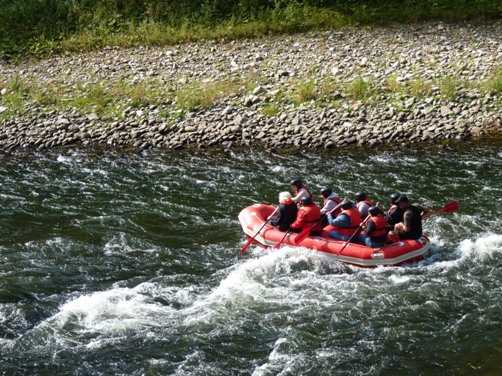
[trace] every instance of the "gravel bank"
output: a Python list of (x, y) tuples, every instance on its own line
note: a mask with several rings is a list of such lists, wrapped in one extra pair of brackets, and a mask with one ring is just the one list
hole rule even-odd
[[(116, 114), (103, 116), (98, 110), (83, 112), (78, 106), (55, 110), (48, 104), (29, 103), (18, 113), (5, 116), (11, 109), (0, 101), (0, 148), (11, 149), (20, 147), (43, 148), (72, 144), (88, 145), (97, 143), (113, 146), (149, 148), (225, 147), (260, 145), (277, 148), (340, 148), (352, 145), (370, 146), (389, 144), (405, 145), (421, 142), (445, 143), (501, 131), (501, 93), (479, 89), (480, 85), (491, 80), (496, 69), (502, 69), (502, 23), (496, 22), (482, 26), (432, 24), (369, 30), (341, 30), (236, 42), (193, 44), (159, 48), (109, 49), (78, 55), (55, 57), (41, 61), (15, 65), (0, 65), (0, 85), (15, 77), (32, 82), (52, 93), (71, 99), (84, 85), (100, 83), (111, 86), (121, 82), (130, 85), (154, 83), (164, 89), (156, 94), (164, 99), (133, 107), (127, 98), (116, 98)], [(221, 97), (205, 108), (199, 106), (190, 111), (180, 109), (177, 90), (191, 86), (198, 88), (225, 80), (235, 80), (245, 83), (240, 91)], [(292, 100), (306, 82), (314, 86), (310, 99), (299, 103)], [(440, 82), (455, 85), (453, 97), (446, 96)], [(355, 92), (357, 84), (371, 83), (371, 100), (366, 99), (364, 85)], [(326, 83), (331, 84), (329, 95), (319, 95)], [(4, 85), (1, 96), (9, 95)]]

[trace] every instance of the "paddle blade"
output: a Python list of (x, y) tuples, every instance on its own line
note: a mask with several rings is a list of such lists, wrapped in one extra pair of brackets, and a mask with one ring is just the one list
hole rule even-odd
[(432, 213), (429, 213), (423, 216), (422, 218), (427, 218), (438, 213), (443, 212), (452, 212), (456, 211), (460, 209), (460, 206), (457, 201), (452, 201), (442, 206), (444, 207)]
[(460, 209), (460, 206), (457, 201), (452, 201), (444, 206), (443, 209), (444, 212), (452, 212), (456, 211)]
[(301, 243), (310, 233), (311, 228), (307, 228), (303, 230), (295, 237), (295, 238), (293, 241), (295, 245), (297, 245)]
[(253, 242), (255, 237), (251, 237), (253, 238), (249, 238), (248, 240), (241, 250), (241, 254), (244, 254), (249, 247), (252, 243)]

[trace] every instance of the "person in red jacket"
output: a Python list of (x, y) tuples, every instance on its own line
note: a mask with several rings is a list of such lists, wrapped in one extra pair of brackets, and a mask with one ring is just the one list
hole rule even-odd
[(311, 229), (310, 235), (321, 235), (323, 228), (321, 221), (320, 207), (315, 204), (309, 196), (305, 196), (300, 198), (301, 206), (298, 210), (296, 221), (290, 225), (290, 230), (293, 232), (300, 232), (304, 229), (308, 228)]

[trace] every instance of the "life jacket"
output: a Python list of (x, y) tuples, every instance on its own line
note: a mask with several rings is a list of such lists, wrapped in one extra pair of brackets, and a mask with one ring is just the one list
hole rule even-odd
[[(329, 196), (328, 198), (324, 198), (323, 207), (325, 207), (327, 202), (330, 201), (335, 202), (337, 205), (341, 203), (341, 200), (339, 196), (332, 196), (334, 197)], [(338, 209), (334, 211), (330, 211), (333, 216), (337, 216), (341, 211), (341, 210), (339, 207)], [(333, 207), (336, 208), (336, 207), (337, 206)], [(332, 195), (334, 195), (333, 193)], [(327, 214), (326, 212), (325, 214)]]
[(377, 216), (373, 216), (368, 220), (374, 222), (376, 228), (375, 230), (371, 232), (370, 237), (371, 239), (378, 238), (386, 236), (387, 232), (386, 228), (387, 222), (384, 216), (378, 215)]
[(291, 228), (298, 229), (302, 230), (308, 228), (312, 231), (322, 231), (323, 227), (320, 220), (321, 218), (320, 207), (313, 203), (302, 207), (298, 211), (297, 218), (295, 222), (291, 224)]
[(399, 206), (395, 205), (393, 205), (388, 211), (385, 216), (387, 220), (388, 225), (394, 225), (397, 223), (403, 222), (403, 217), (404, 211), (401, 210)]
[(302, 186), (298, 191), (298, 193), (301, 189), (305, 189), (308, 193), (311, 199), (313, 199), (313, 196), (309, 188), (307, 187), (309, 186), (303, 185)]
[(369, 205), (371, 208), (371, 206), (375, 206), (369, 199), (365, 199), (365, 200), (360, 201), (356, 203), (356, 206), (359, 210), (359, 207), (365, 203)]
[(350, 227), (340, 227), (334, 226), (335, 229), (339, 234), (343, 235), (347, 235), (351, 236), (359, 226), (361, 222), (360, 212), (359, 212), (357, 208), (350, 208), (348, 209), (342, 210), (341, 214), (346, 214), (350, 219)]
[(333, 197), (330, 196), (330, 197), (324, 199), (324, 203), (326, 203), (326, 201), (330, 200), (336, 202), (337, 204), (341, 203), (341, 200), (339, 196)]

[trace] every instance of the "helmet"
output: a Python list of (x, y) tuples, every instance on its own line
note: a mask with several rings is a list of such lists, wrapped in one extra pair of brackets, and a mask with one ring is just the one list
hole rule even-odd
[(408, 197), (405, 195), (401, 195), (396, 201), (395, 203), (398, 205), (402, 202), (409, 202)]
[(391, 202), (392, 204), (396, 204), (397, 199), (401, 196), (400, 193), (395, 192), (390, 195)]
[(330, 196), (333, 193), (331, 188), (330, 187), (326, 187), (322, 189), (321, 190), (320, 192), (322, 196), (326, 198)]
[(300, 200), (302, 204), (303, 205), (307, 205), (312, 204), (312, 200), (310, 196), (304, 196), (300, 198)]
[(357, 202), (358, 202), (362, 201), (366, 199), (366, 194), (363, 192), (358, 192), (355, 194), (355, 198)]
[(341, 202), (340, 207), (343, 209), (348, 209), (352, 207), (352, 201), (348, 200), (345, 200)]
[(373, 206), (369, 208), (368, 211), (372, 216), (375, 216), (381, 214), (381, 213), (380, 209), (376, 206)]
[(299, 178), (293, 178), (295, 179), (291, 180), (290, 185), (296, 186), (297, 188), (301, 188), (303, 184), (302, 183), (301, 179)]

